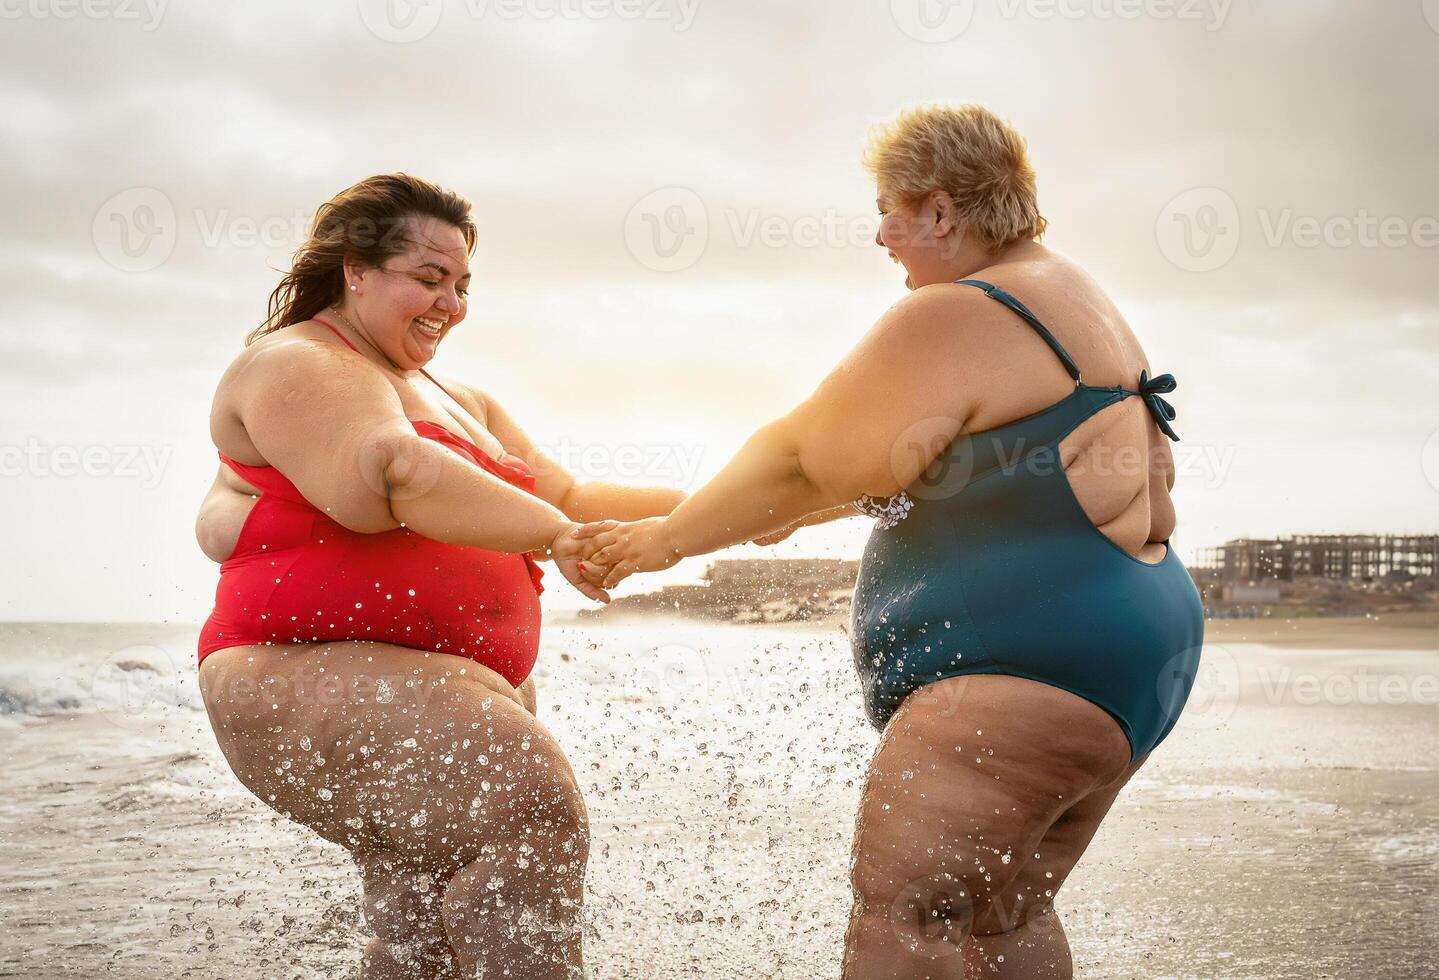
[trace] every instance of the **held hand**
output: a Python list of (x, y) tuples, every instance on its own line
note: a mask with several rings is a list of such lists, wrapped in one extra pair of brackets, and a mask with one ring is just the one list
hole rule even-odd
[(670, 541), (667, 525), (664, 518), (652, 518), (629, 523), (606, 521), (580, 527), (574, 533), (586, 546), (584, 561), (604, 566), (608, 569), (602, 582), (603, 588), (611, 588), (633, 573), (655, 571), (670, 567), (683, 557)]
[(562, 576), (587, 598), (603, 603), (608, 603), (611, 597), (598, 583), (587, 579), (581, 559), (589, 543), (576, 537), (581, 525), (569, 524), (562, 529), (551, 542), (548, 552)]

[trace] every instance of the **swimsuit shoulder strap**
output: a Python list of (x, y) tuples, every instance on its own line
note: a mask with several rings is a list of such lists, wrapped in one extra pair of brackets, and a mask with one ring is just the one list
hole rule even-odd
[(317, 316), (311, 318), (328, 328), (344, 343), (353, 351), (359, 353), (358, 348), (352, 343), (333, 325), (327, 321)]
[(459, 402), (458, 398), (424, 369), (420, 367), (419, 371), (442, 391), (463, 408), (463, 403)]
[(1081, 372), (1075, 361), (1060, 343), (1032, 312), (1019, 300), (999, 287), (984, 281), (972, 279), (956, 280), (956, 284), (973, 286), (982, 290), (989, 296), (1006, 306), (1026, 321), (1042, 338), (1060, 359), (1066, 370), (1077, 385), (1081, 382)]
[[(1078, 387), (1082, 387), (1080, 370), (1070, 355), (1050, 332), (1021, 301), (997, 286), (980, 280), (967, 279), (956, 281), (956, 284), (974, 286), (1012, 310), (1034, 328), (1061, 360)], [(1166, 374), (1151, 378), (1146, 371), (1141, 371), (1139, 387), (1136, 391), (1125, 388), (1118, 389), (1128, 396), (1137, 394), (1143, 397), (1162, 432), (1171, 440), (1178, 441), (1179, 437), (1170, 424), (1177, 416), (1176, 409), (1161, 396), (1173, 391), (1178, 386), (1172, 374)]]
[[(328, 328), (352, 350), (359, 353), (358, 348), (352, 343), (332, 324), (317, 316), (311, 318), (316, 322), (320, 323)], [(463, 406), (455, 396), (424, 369), (420, 368), (420, 373), (433, 383), (452, 399)]]

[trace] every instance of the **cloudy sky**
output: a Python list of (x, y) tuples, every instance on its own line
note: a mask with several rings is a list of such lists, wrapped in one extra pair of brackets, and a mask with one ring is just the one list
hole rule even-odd
[[(192, 516), (217, 466), (206, 420), (215, 380), (236, 353), (317, 204), (369, 173), (404, 169), (450, 186), (474, 200), (481, 231), (470, 317), (447, 341), (436, 368), (487, 387), (581, 475), (696, 486), (719, 468), (751, 430), (795, 404), (900, 293), (902, 276), (873, 245), (873, 191), (857, 161), (868, 125), (923, 101), (982, 101), (1011, 119), (1030, 140), (1053, 245), (1086, 265), (1121, 304), (1157, 370), (1177, 375), (1180, 555), (1244, 534), (1439, 529), (1439, 197), (1434, 179), (1439, 117), (1439, 0), (1370, 4), (1293, 0), (806, 0), (365, 0), (228, 4), (155, 0), (0, 0), (0, 250), (0, 503), (9, 519), (0, 574), (0, 618), (200, 621), (208, 611), (217, 573), (193, 545)], [(859, 522), (795, 538), (783, 553), (857, 555), (866, 528)]]

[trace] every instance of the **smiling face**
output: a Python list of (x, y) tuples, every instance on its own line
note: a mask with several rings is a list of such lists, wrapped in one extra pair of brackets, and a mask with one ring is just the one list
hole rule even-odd
[(877, 189), (876, 205), (882, 218), (875, 239), (876, 244), (886, 249), (891, 259), (904, 267), (907, 274), (905, 285), (909, 290), (937, 282), (949, 281), (948, 268), (955, 255), (961, 238), (954, 223), (948, 195), (935, 191), (913, 206), (881, 184)]
[(399, 369), (420, 368), (434, 357), (440, 342), (467, 314), (467, 294), (470, 281), (469, 250), (461, 229), (436, 217), (412, 215), (404, 219), (406, 245), (402, 252), (388, 257), (377, 267), (345, 262), (346, 292), (338, 308), (364, 337)]

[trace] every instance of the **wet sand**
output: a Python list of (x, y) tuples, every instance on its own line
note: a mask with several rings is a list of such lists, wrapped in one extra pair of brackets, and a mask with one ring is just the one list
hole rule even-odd
[[(1434, 975), (1432, 950), (1439, 945), (1439, 803), (1434, 792), (1439, 745), (1439, 653), (1433, 645), (1387, 650), (1363, 644), (1261, 646), (1211, 631), (1204, 678), (1180, 725), (1127, 790), (1059, 898), (1081, 978), (1352, 978), (1403, 980)], [(548, 629), (538, 676), (542, 718), (568, 750), (589, 802), (594, 843), (589, 879), (588, 958), (593, 978), (836, 977), (848, 901), (845, 877), (860, 779), (877, 737), (864, 722), (846, 645), (836, 633), (655, 622)], [(161, 978), (354, 977), (364, 936), (356, 877), (345, 853), (269, 811), (237, 785), (217, 752), (194, 691), (193, 630), (159, 627), (0, 627), (0, 749), (7, 757), (1, 801), (7, 858), (0, 880), (0, 976)]]
[(1246, 620), (1207, 620), (1206, 639), (1219, 642), (1254, 642), (1282, 646), (1297, 646), (1313, 649), (1439, 649), (1439, 614), (1404, 612), (1371, 617), (1341, 617), (1273, 618)]

